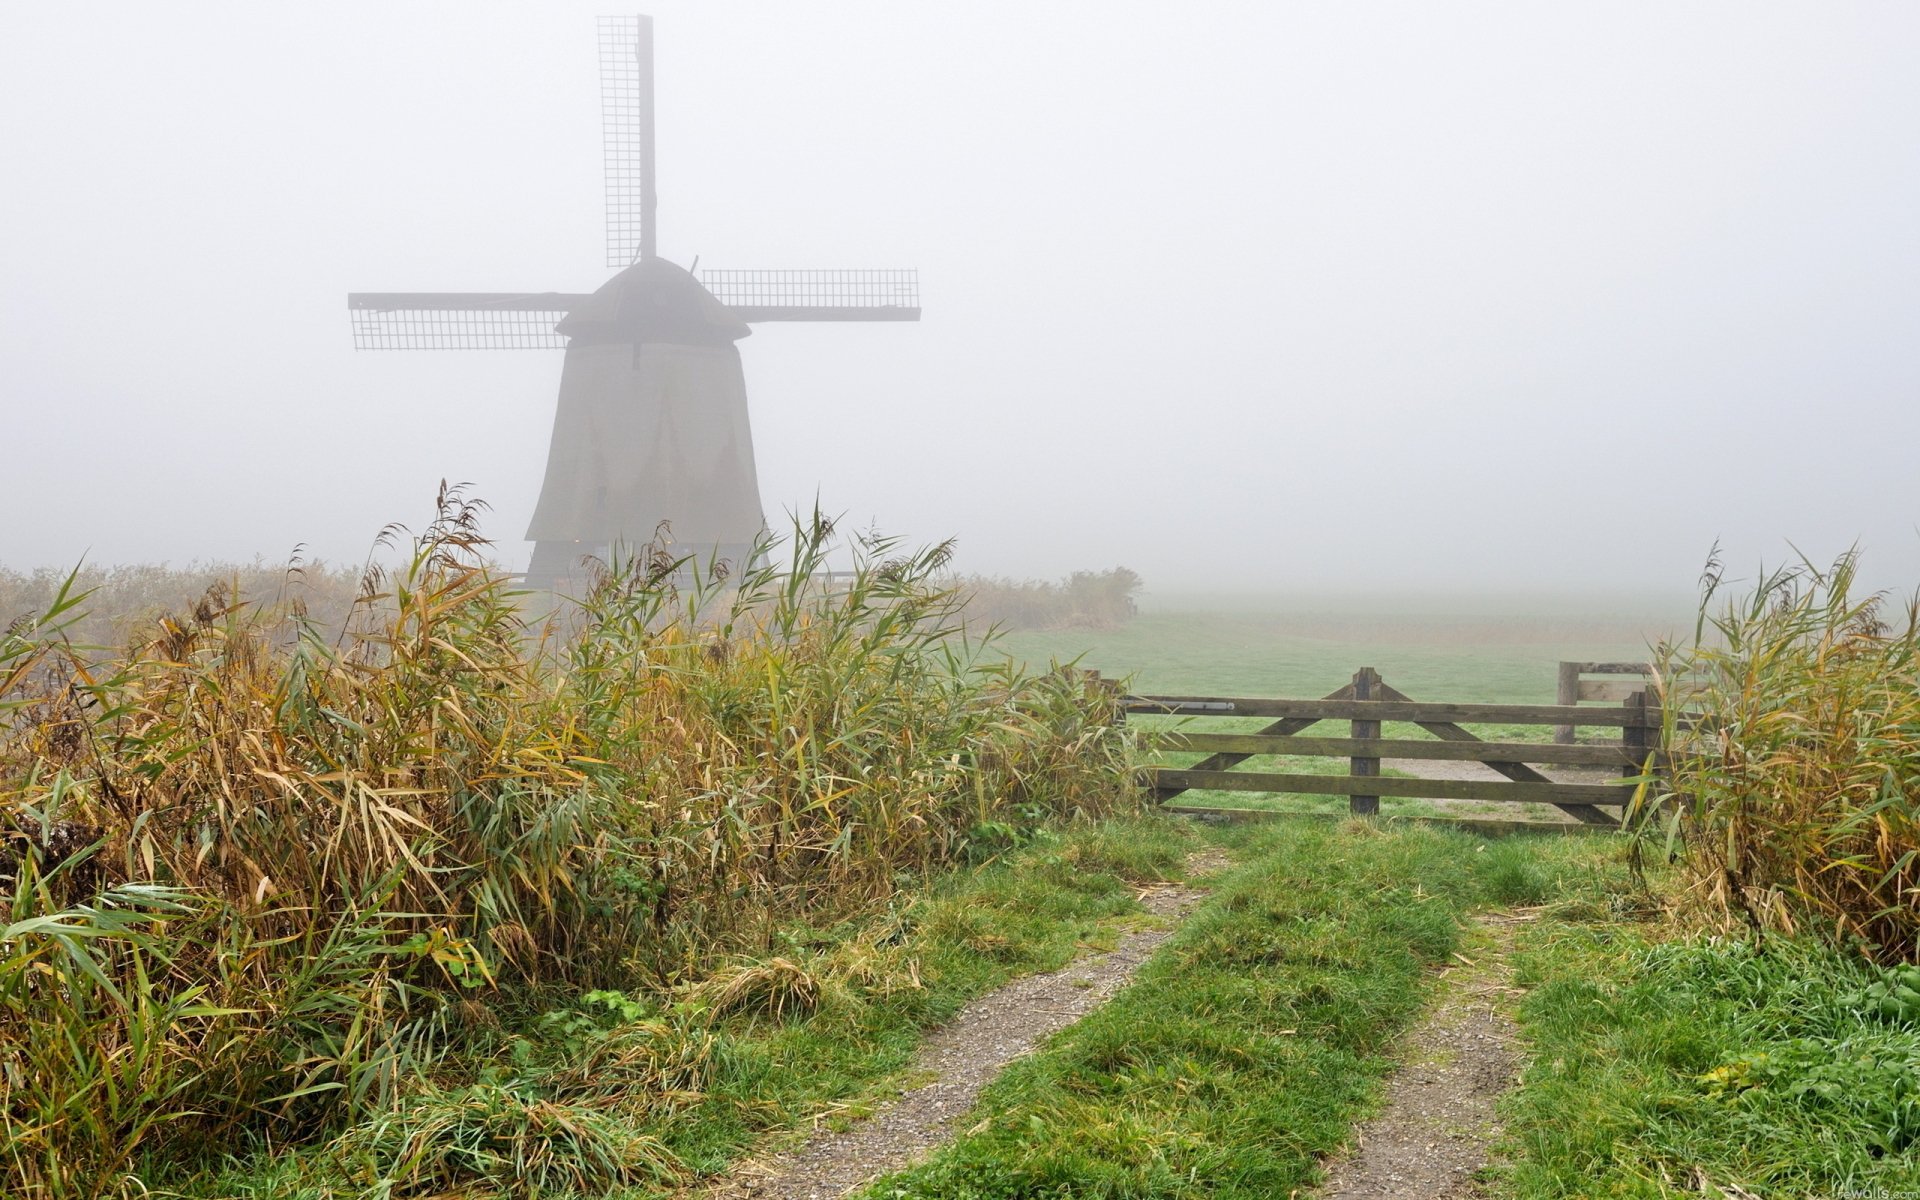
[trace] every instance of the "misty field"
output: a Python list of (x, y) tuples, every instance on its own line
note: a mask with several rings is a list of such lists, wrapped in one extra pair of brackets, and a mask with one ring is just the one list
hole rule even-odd
[(580, 1), (86, 4), (0, 1), (0, 464), (0, 1200), (1920, 1200), (1920, 7), (1920, 3), (785, 3), (751, 0), (592, 13)]
[[(875, 1111), (904, 1086), (921, 1039), (971, 1000), (1154, 923), (1140, 897), (1207, 872), (1199, 907), (1127, 989), (991, 1083), (962, 1134), (865, 1196), (997, 1200), (1051, 1193), (1253, 1198), (1310, 1186), (1379, 1099), (1407, 1030), (1447, 997), (1447, 964), (1496, 955), (1517, 981), (1502, 1003), (1538, 1050), (1503, 1106), (1509, 1129), (1481, 1178), (1490, 1195), (1532, 1197), (1697, 1195), (1696, 1180), (1794, 1196), (1920, 1179), (1920, 1024), (1912, 770), (1920, 633), (1879, 599), (1854, 595), (1850, 563), (1780, 572), (1716, 609), (1697, 645), (1683, 612), (1483, 599), (1410, 607), (1291, 600), (1133, 607), (1130, 571), (1079, 572), (1054, 584), (954, 580), (945, 551), (863, 539), (854, 574), (821, 572), (832, 524), (802, 525), (766, 568), (706, 582), (655, 556), (606, 570), (578, 605), (546, 612), (486, 565), (474, 508), (454, 489), (402, 561), (384, 571), (98, 572), (92, 597), (61, 575), (10, 576), (8, 602), (33, 606), (0, 641), (0, 867), (9, 907), (0, 936), (0, 1084), (6, 1193), (38, 1198), (654, 1197), (733, 1177), (740, 1162)], [(1315, 697), (1367, 666), (1420, 700), (1551, 702), (1559, 659), (1649, 659), (1688, 684), (1700, 725), (1665, 730), (1674, 768), (1625, 837), (1487, 836), (1392, 819), (1498, 809), (1387, 799), (1382, 819), (1210, 827), (1149, 812), (1134, 782), (1150, 757), (1087, 670), (1147, 691)], [(1220, 796), (1220, 803), (1327, 813), (1336, 798)], [(1511, 944), (1491, 945), (1478, 923), (1491, 912), (1516, 925)], [(1042, 627), (981, 636), (1011, 612)]]
[(1360, 666), (1374, 666), (1391, 684), (1420, 700), (1552, 703), (1556, 664), (1560, 659), (1646, 661), (1659, 641), (1691, 628), (1691, 601), (1633, 598), (1609, 612), (1578, 596), (1505, 598), (1490, 595), (1473, 598), (1409, 599), (1401, 603), (1278, 596), (1149, 598), (1136, 618), (1120, 627), (1008, 631), (999, 647), (1030, 664), (1072, 660), (1114, 678), (1131, 677), (1138, 692), (1305, 697), (1323, 695), (1346, 683)]

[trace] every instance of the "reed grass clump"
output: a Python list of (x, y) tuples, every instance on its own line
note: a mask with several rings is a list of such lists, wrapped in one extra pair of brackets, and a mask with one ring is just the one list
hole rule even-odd
[[(782, 921), (859, 910), (911, 875), (965, 853), (973, 830), (1106, 813), (1130, 801), (1128, 755), (1106, 691), (1074, 673), (1022, 674), (962, 636), (961, 597), (935, 582), (947, 553), (864, 539), (854, 575), (821, 585), (832, 524), (817, 517), (732, 579), (657, 552), (607, 566), (589, 595), (543, 619), (485, 560), (476, 502), (443, 488), (435, 517), (392, 572), (369, 571), (347, 616), (325, 623), (296, 603), (262, 606), (216, 588), (187, 611), (155, 617), (125, 651), (92, 651), (70, 640), (86, 599), (71, 577), (0, 638), (0, 1194), (60, 1198), (136, 1194), (147, 1180), (244, 1144), (294, 1145), (328, 1137), (396, 1196), (498, 1174), (589, 1189), (664, 1177), (672, 1163), (602, 1119), (595, 1101), (517, 1091), (473, 1066), (476, 1052), (514, 1046), (502, 1023), (582, 994), (677, 995), (770, 942)], [(697, 1089), (706, 1051), (697, 1029), (665, 1041), (600, 1045), (573, 1070), (625, 1075), (670, 1097)], [(779, 1015), (818, 999), (804, 970), (777, 957), (728, 1002)]]
[(1762, 931), (1806, 931), (1857, 948), (1883, 963), (1920, 959), (1920, 610), (1912, 600), (1896, 616), (1881, 594), (1859, 595), (1857, 555), (1850, 552), (1825, 569), (1806, 561), (1766, 574), (1744, 595), (1721, 601), (1721, 570), (1713, 563), (1705, 576), (1700, 619), (1691, 646), (1663, 649), (1661, 679), (1667, 702), (1665, 741), (1672, 758), (1670, 785), (1645, 807), (1676, 848), (1683, 848), (1706, 902)]

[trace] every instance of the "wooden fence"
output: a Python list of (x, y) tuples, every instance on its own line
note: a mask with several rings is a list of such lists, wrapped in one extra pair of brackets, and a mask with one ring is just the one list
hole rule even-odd
[[(1660, 709), (1641, 688), (1608, 707), (1418, 702), (1386, 684), (1372, 668), (1362, 668), (1348, 685), (1319, 700), (1143, 695), (1122, 697), (1122, 713), (1190, 718), (1278, 718), (1253, 732), (1211, 732), (1193, 729), (1193, 719), (1154, 734), (1162, 750), (1202, 752), (1207, 756), (1189, 767), (1152, 767), (1149, 784), (1162, 804), (1192, 789), (1348, 796), (1351, 813), (1377, 814), (1381, 796), (1552, 804), (1584, 826), (1615, 828), (1619, 817), (1605, 810), (1629, 803), (1634, 779), (1653, 766), (1661, 722)], [(1620, 730), (1617, 742), (1578, 745), (1524, 741), (1486, 741), (1463, 726), (1467, 724), (1596, 726)], [(1381, 776), (1382, 759), (1483, 763), (1505, 779), (1437, 779)], [(1256, 756), (1345, 757), (1349, 762), (1346, 774), (1235, 770)], [(1611, 768), (1623, 783), (1559, 782), (1535, 769), (1536, 764)], [(1383, 738), (1383, 722), (1411, 722), (1430, 738)], [(1325, 721), (1348, 722), (1348, 736), (1303, 736), (1305, 731)], [(1180, 804), (1181, 811), (1206, 811)]]

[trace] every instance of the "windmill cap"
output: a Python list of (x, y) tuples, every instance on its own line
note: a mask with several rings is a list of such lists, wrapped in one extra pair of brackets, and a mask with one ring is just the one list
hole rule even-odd
[(708, 291), (688, 270), (656, 257), (637, 262), (617, 274), (557, 324), (555, 330), (579, 343), (666, 343), (690, 345), (728, 344), (751, 333), (750, 327)]

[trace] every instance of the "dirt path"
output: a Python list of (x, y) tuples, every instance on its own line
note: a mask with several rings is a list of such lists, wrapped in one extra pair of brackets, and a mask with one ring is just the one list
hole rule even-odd
[[(821, 1133), (797, 1148), (773, 1158), (745, 1163), (704, 1195), (712, 1200), (831, 1200), (882, 1174), (906, 1166), (954, 1135), (956, 1122), (971, 1109), (981, 1089), (1009, 1062), (1032, 1051), (1042, 1039), (1086, 1015), (1117, 992), (1205, 894), (1203, 889), (1161, 884), (1141, 891), (1141, 905), (1166, 921), (1162, 927), (1130, 933), (1110, 952), (1083, 957), (1059, 971), (1025, 977), (966, 1006), (955, 1019), (928, 1037), (908, 1075), (932, 1080), (914, 1087), (846, 1131)], [(1227, 864), (1218, 852), (1203, 852), (1187, 862), (1189, 875), (1207, 873)]]
[(1387, 1082), (1385, 1109), (1356, 1129), (1347, 1155), (1330, 1163), (1320, 1200), (1398, 1200), (1409, 1196), (1432, 1200), (1466, 1200), (1483, 1195), (1473, 1177), (1487, 1161), (1489, 1145), (1500, 1135), (1494, 1100), (1512, 1084), (1520, 1063), (1516, 1029), (1505, 1004), (1514, 993), (1508, 959), (1515, 927), (1532, 918), (1528, 913), (1485, 914), (1478, 923), (1484, 933), (1447, 974), (1444, 995), (1427, 1020), (1410, 1035), (1401, 1066)]

